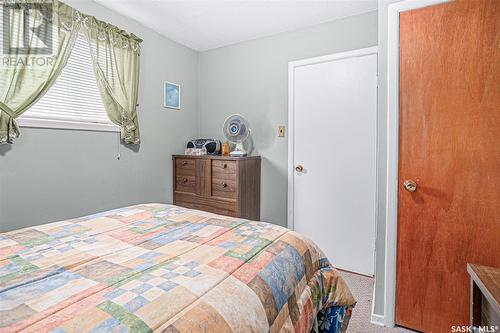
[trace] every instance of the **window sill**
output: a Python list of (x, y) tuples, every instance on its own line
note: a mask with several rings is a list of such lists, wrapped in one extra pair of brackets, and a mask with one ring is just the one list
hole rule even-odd
[(120, 128), (113, 124), (94, 123), (88, 122), (81, 122), (62, 120), (41, 119), (35, 118), (18, 118), (16, 121), (20, 127), (41, 128), (73, 130), (95, 131), (102, 132), (120, 132)]

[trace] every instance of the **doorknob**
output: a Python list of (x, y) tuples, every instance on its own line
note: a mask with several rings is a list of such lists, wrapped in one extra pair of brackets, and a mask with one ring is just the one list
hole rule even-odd
[(410, 179), (404, 181), (403, 185), (406, 190), (410, 192), (415, 192), (417, 188), (417, 183), (414, 181)]
[(302, 165), (297, 165), (295, 168), (296, 171), (299, 172), (303, 172), (304, 169)]

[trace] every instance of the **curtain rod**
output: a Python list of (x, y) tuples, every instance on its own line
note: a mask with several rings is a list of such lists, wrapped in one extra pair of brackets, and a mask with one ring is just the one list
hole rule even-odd
[(58, 5), (63, 5), (68, 7), (80, 13), (82, 16), (90, 18), (90, 19), (95, 21), (101, 27), (106, 29), (110, 29), (119, 34), (127, 38), (132, 39), (138, 43), (144, 42), (143, 41), (143, 39), (139, 37), (132, 33), (129, 33), (122, 29), (114, 25), (98, 19), (95, 16), (86, 14), (71, 6), (67, 4), (62, 1), (56, 0), (52, 1), (58, 3)]

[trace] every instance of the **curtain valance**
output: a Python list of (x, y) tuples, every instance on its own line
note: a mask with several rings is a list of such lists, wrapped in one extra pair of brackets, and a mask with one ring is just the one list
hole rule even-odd
[[(9, 11), (8, 22), (10, 40), (7, 49), (3, 44), (2, 60), (0, 66), (0, 143), (12, 143), (20, 134), (15, 120), (41, 98), (56, 81), (66, 64), (78, 34), (83, 33), (89, 43), (97, 84), (109, 119), (121, 128), (121, 136), (125, 143), (136, 144), (140, 141), (136, 109), (138, 90), (141, 39), (112, 25), (85, 14), (57, 0), (11, 0), (0, 2), (4, 11)], [(37, 27), (31, 37), (27, 38), (25, 34), (26, 28)], [(7, 26), (4, 21), (3, 29)], [(38, 38), (34, 38), (35, 33)]]

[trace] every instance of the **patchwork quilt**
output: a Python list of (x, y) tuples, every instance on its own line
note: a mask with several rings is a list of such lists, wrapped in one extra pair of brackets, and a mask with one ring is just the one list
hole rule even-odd
[(347, 286), (315, 244), (300, 235), (285, 228), (271, 224), (226, 217), (164, 204), (142, 204), (76, 219), (53, 223), (0, 234), (0, 332), (182, 332), (271, 332), (345, 332), (355, 302)]

